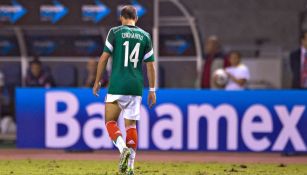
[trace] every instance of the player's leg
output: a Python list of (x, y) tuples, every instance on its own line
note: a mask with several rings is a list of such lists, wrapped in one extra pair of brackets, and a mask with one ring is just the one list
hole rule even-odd
[(128, 161), (128, 169), (126, 174), (131, 175), (135, 174), (134, 173), (133, 169), (134, 167), (134, 162), (136, 154), (137, 145), (138, 139), (137, 134), (136, 123), (140, 118), (140, 112), (141, 102), (142, 98), (139, 96), (130, 96), (129, 99), (128, 103), (126, 103), (125, 108), (123, 112), (123, 115), (125, 119), (126, 135), (126, 144), (130, 150), (131, 154)]
[(105, 119), (106, 125), (109, 135), (113, 142), (120, 152), (121, 154), (119, 164), (119, 172), (121, 173), (125, 173), (127, 169), (127, 163), (131, 153), (130, 154), (130, 150), (127, 147), (125, 142), (123, 139), (122, 134), (117, 124), (117, 121), (119, 116), (121, 112), (121, 110), (118, 103), (116, 101), (114, 102), (106, 102)]
[(128, 161), (128, 169), (130, 169), (131, 173), (133, 173), (134, 165), (134, 161), (136, 156), (136, 152), (137, 148), (138, 138), (136, 126), (136, 120), (133, 120), (125, 119), (126, 137), (126, 144), (127, 146), (130, 150), (131, 154)]
[(121, 112), (121, 109), (116, 101), (114, 102), (108, 102), (106, 103), (105, 118), (105, 124), (108, 131), (110, 137), (113, 142), (120, 152), (121, 154), (123, 151), (123, 149), (127, 147), (124, 140), (123, 139), (122, 134), (119, 128), (117, 123), (119, 116)]

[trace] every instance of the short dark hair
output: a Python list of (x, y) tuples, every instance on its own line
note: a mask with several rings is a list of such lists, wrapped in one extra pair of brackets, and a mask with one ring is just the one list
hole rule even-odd
[(305, 37), (307, 33), (307, 31), (302, 31), (300, 34), (300, 40), (303, 40)]
[(38, 65), (42, 65), (41, 60), (40, 62), (39, 57), (35, 56), (31, 62), (30, 60), (30, 65), (37, 64)]
[(242, 56), (240, 52), (238, 51), (232, 51), (229, 53), (229, 57), (230, 56), (233, 54), (237, 55), (240, 60)]
[(131, 5), (127, 5), (123, 7), (121, 11), (121, 16), (125, 18), (126, 19), (133, 19), (133, 20), (137, 19), (137, 11), (135, 7)]

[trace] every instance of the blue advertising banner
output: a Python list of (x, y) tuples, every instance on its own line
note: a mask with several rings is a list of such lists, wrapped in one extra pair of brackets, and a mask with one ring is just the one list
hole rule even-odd
[[(236, 92), (189, 90), (173, 90), (158, 90), (157, 95), (157, 104), (151, 111), (146, 104), (147, 92), (144, 92), (143, 104), (141, 108), (141, 119), (138, 125), (139, 137), (139, 149), (148, 150), (210, 151), (226, 151), (273, 152), (288, 151), (307, 152), (307, 114), (306, 110), (307, 100), (307, 91), (248, 91)], [(112, 149), (113, 145), (108, 136), (104, 123), (104, 98), (106, 91), (102, 89), (99, 99), (93, 96), (90, 89), (33, 89), (21, 88), (16, 91), (16, 110), (18, 131), (17, 136), (17, 147), (22, 148), (45, 148), (68, 149)], [(124, 132), (123, 122), (121, 119), (120, 126)]]
[(130, 4), (136, 8), (139, 20), (138, 25), (146, 29), (152, 29), (153, 23), (154, 1), (142, 0), (101, 0), (77, 0), (75, 1), (67, 0), (6, 0), (0, 0), (0, 25), (10, 26), (14, 25), (23, 26), (33, 25), (55, 26), (84, 26), (88, 27), (97, 25), (107, 27), (111, 27), (119, 25), (119, 18), (118, 13), (124, 5)]

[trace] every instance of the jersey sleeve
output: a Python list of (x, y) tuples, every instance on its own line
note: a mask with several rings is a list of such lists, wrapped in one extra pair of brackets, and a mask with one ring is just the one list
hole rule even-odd
[(250, 73), (248, 68), (246, 66), (242, 73), (242, 77), (247, 80), (250, 80)]
[(104, 48), (103, 52), (106, 52), (112, 54), (114, 45), (114, 40), (115, 38), (114, 33), (112, 29), (109, 30), (111, 31), (109, 31), (106, 39)]
[(144, 62), (151, 62), (155, 61), (154, 56), (153, 47), (152, 43), (151, 38), (149, 35), (148, 37), (145, 49), (145, 53), (144, 58), (143, 57)]
[(238, 70), (239, 74), (238, 74), (237, 78), (242, 79), (249, 80), (250, 78), (250, 74), (249, 70), (246, 66), (242, 66), (241, 69)]

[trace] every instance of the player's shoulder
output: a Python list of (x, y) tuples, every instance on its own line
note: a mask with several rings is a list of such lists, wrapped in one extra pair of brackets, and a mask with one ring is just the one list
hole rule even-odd
[(112, 27), (109, 31), (115, 33), (116, 33), (121, 30), (122, 30), (122, 26), (114, 26), (116, 27)]
[(136, 26), (136, 30), (137, 29), (147, 35), (151, 35), (149, 33), (140, 27)]
[(137, 30), (150, 39), (151, 38), (149, 33), (143, 29), (137, 26), (136, 27), (135, 29)]
[(234, 68), (231, 66), (227, 67), (225, 69), (226, 73), (228, 71), (230, 71)]
[(240, 70), (247, 71), (249, 70), (247, 66), (244, 64), (240, 64), (239, 67)]
[(244, 64), (242, 63), (238, 66), (243, 69), (247, 69), (247, 66)]
[(140, 32), (145, 34), (146, 35), (150, 36), (150, 34), (148, 32), (141, 28), (137, 26), (135, 26), (132, 28), (129, 27), (125, 25), (118, 25), (120, 26), (115, 26), (110, 29), (110, 31), (117, 32), (121, 30), (129, 28), (131, 30), (138, 30)]

